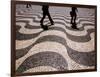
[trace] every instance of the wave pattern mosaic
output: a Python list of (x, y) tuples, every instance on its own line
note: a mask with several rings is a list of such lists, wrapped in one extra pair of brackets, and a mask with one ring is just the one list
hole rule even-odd
[(71, 19), (70, 12), (72, 7), (54, 6), (49, 6), (49, 12), (51, 17), (53, 21), (53, 23), (51, 26), (50, 23), (48, 16), (46, 16), (43, 22), (44, 26), (47, 26), (48, 28), (47, 30), (43, 29), (40, 22), (43, 16), (43, 12), (42, 7), (41, 5), (32, 5), (20, 4), (16, 4), (16, 47), (16, 73), (20, 74), (23, 73), (30, 73), (43, 72), (62, 71), (78, 70), (95, 69), (96, 64), (96, 60), (95, 37), (95, 9), (93, 8), (83, 8), (77, 7), (77, 11), (76, 24), (77, 28), (75, 30), (71, 25)]

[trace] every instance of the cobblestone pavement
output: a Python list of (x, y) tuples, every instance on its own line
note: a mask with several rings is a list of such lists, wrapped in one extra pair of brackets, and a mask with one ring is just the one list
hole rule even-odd
[[(49, 10), (52, 18), (55, 23), (54, 25), (50, 26), (49, 25), (49, 30), (44, 31), (41, 27), (40, 25), (40, 21), (42, 17), (42, 13), (41, 6), (32, 5), (32, 7), (28, 8), (26, 8), (26, 5), (20, 5), (22, 4), (16, 6), (16, 72), (18, 73), (37, 72), (62, 71), (75, 70), (90, 69), (94, 69), (95, 67), (95, 58), (96, 54), (95, 49), (95, 17), (95, 13), (94, 9), (82, 8), (78, 8), (78, 12), (77, 14), (78, 16), (76, 21), (77, 23), (77, 28), (78, 26), (79, 30), (72, 29), (71, 26), (70, 21), (71, 17), (70, 17), (69, 13), (71, 9), (70, 7), (62, 7), (50, 6), (50, 8)], [(45, 18), (44, 24), (46, 25), (50, 23), (47, 17)]]

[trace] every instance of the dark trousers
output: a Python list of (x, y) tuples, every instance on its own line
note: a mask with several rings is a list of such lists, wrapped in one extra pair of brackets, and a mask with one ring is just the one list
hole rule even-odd
[(49, 13), (49, 11), (45, 11), (44, 13), (43, 11), (43, 16), (40, 22), (43, 26), (43, 22), (46, 16), (47, 15), (52, 25), (54, 23)]
[(27, 4), (26, 7), (27, 8), (31, 7), (31, 4)]
[(71, 24), (75, 23), (76, 25), (76, 17), (77, 17), (76, 13), (72, 13), (71, 16)]

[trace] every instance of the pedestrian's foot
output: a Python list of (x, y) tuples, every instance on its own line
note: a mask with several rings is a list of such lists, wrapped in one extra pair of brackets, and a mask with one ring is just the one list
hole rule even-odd
[(74, 29), (75, 29), (79, 30), (80, 29), (75, 26), (70, 26)]
[(51, 23), (51, 25), (54, 25), (54, 23)]

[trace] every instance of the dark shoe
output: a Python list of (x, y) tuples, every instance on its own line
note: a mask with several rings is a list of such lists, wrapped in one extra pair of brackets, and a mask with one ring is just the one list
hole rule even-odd
[(70, 26), (74, 29), (80, 30), (75, 26)]
[(75, 29), (79, 30), (76, 25), (76, 23), (72, 23), (72, 26), (70, 26), (74, 29)]
[(51, 25), (54, 25), (54, 23), (51, 23)]

